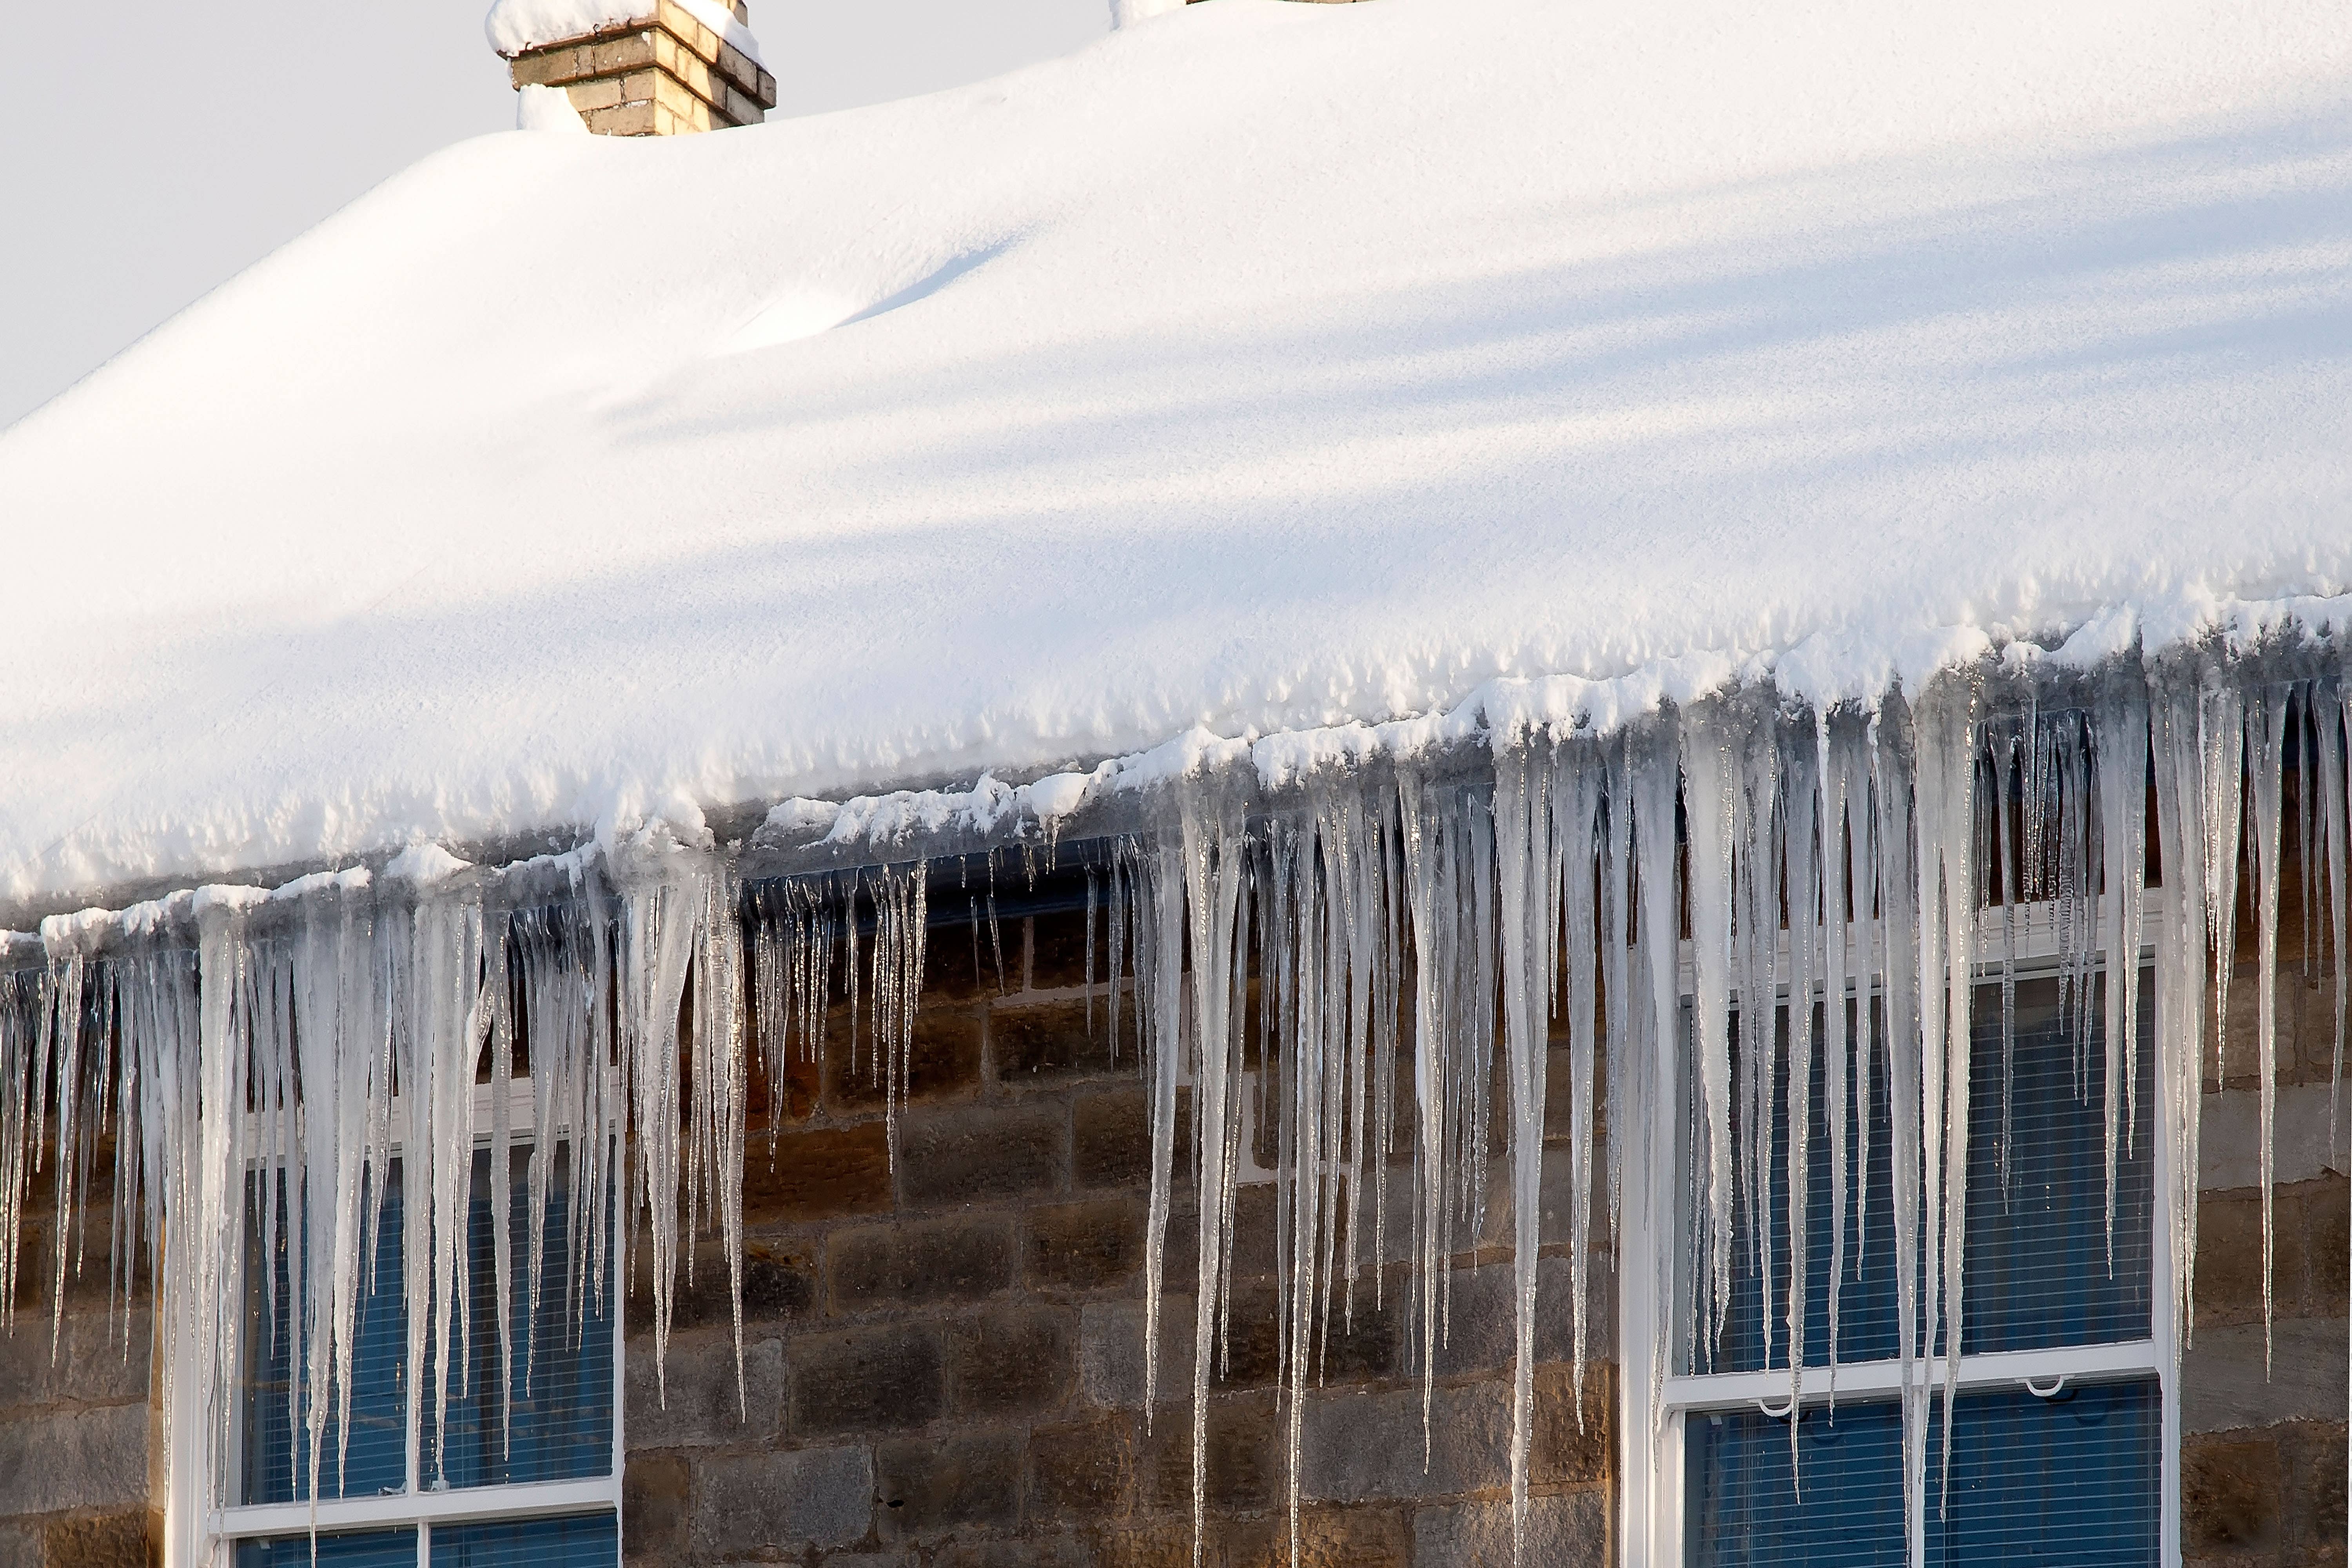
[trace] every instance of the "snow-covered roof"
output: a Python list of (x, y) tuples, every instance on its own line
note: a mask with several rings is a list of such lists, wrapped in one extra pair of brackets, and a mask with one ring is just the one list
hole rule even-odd
[(894, 105), (679, 140), (492, 135), (433, 156), (243, 275), (2, 437), (0, 896), (26, 905), (132, 883), (872, 786), (1047, 770), (1208, 730), (1229, 736), (1439, 710), (1515, 677), (1613, 680), (1610, 693), (1686, 690), (1775, 660), (1784, 685), (1859, 693), (2010, 636), (2182, 637), (2243, 601), (2352, 588), (2352, 32), (2331, 0), (1890, 6), (1874, 0), (1603, 6), (1553, 0), (1387, 0), (1346, 7), (1215, 0), (1003, 80)]

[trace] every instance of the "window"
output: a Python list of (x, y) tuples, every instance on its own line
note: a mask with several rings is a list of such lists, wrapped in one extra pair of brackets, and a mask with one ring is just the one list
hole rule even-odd
[[(1777, 1564), (1937, 1565), (2009, 1561), (2150, 1565), (2177, 1560), (2176, 1392), (2164, 1384), (2172, 1327), (2164, 1258), (2150, 987), (2143, 987), (2134, 1119), (2119, 1153), (2110, 1264), (2099, 975), (2077, 999), (2047, 967), (2015, 985), (2012, 1043), (2004, 1047), (2002, 987), (1979, 985), (1973, 1015), (1961, 1351), (1946, 1467), (1942, 1360), (1932, 1361), (1922, 1541), (1906, 1542), (1890, 1118), (1885, 1072), (1870, 1073), (1867, 1111), (1848, 1111), (1860, 1203), (1849, 1198), (1832, 1412), (1829, 1283), (1833, 1241), (1825, 1072), (1818, 1051), (1811, 1085), (1803, 1394), (1792, 1413), (1786, 1287), (1790, 1253), (1786, 1116), (1776, 1126), (1769, 1178), (1735, 1205), (1732, 1294), (1718, 1335), (1692, 1323), (1687, 1262), (1636, 1255), (1645, 1233), (1631, 1226), (1622, 1310), (1650, 1331), (1627, 1337), (1626, 1563), (1777, 1568)], [(1643, 1177), (1653, 1215), (1686, 1211), (1655, 1234), (1688, 1236), (1690, 1133), (1658, 1142)], [(1690, 1099), (1675, 1085), (1673, 1116), (1686, 1128)]]
[[(518, 1145), (509, 1172), (508, 1289), (499, 1300), (490, 1151), (475, 1152), (467, 1230), (467, 1275), (462, 1309), (451, 1313), (446, 1412), (436, 1407), (436, 1311), (426, 1313), (422, 1400), (409, 1385), (410, 1316), (404, 1285), (403, 1229), (409, 1199), (397, 1162), (376, 1214), (360, 1289), (348, 1434), (337, 1447), (340, 1411), (331, 1401), (314, 1513), (308, 1436), (289, 1401), (299, 1323), (291, 1261), (301, 1205), (259, 1171), (249, 1175), (238, 1423), (217, 1535), (234, 1543), (235, 1568), (289, 1568), (310, 1562), (314, 1524), (319, 1563), (342, 1568), (579, 1568), (618, 1563), (619, 1434), (615, 1397), (618, 1336), (609, 1247), (600, 1279), (585, 1278), (588, 1248), (574, 1248), (564, 1160), (559, 1152), (538, 1231), (528, 1210), (528, 1150)], [(530, 1262), (536, 1240), (541, 1266), (535, 1307)], [(501, 1387), (501, 1316), (510, 1372)]]

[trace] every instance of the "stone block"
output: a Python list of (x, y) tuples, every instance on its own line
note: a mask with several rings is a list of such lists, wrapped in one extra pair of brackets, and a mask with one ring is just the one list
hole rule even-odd
[[(1294, 1568), (1405, 1568), (1414, 1562), (1412, 1531), (1405, 1510), (1395, 1506), (1303, 1508), (1299, 1522), (1299, 1549)], [(1286, 1521), (1277, 1512), (1261, 1521), (1231, 1521), (1220, 1531), (1223, 1561), (1232, 1568), (1293, 1568)], [(1499, 1563), (1508, 1564), (1507, 1551)]]
[(912, 1206), (940, 1206), (1063, 1190), (1067, 1184), (1069, 1142), (1066, 1107), (1053, 1102), (1024, 1105), (992, 1104), (954, 1110), (911, 1112), (901, 1119), (901, 1149), (898, 1180), (902, 1202)]
[[(1107, 1301), (1088, 1303), (1081, 1309), (1079, 1337), (1079, 1391), (1087, 1404), (1105, 1408), (1139, 1408), (1144, 1402), (1146, 1310), (1140, 1301)], [(1192, 1297), (1162, 1297), (1156, 1398), (1161, 1403), (1191, 1397), (1192, 1384), (1193, 1309)]]
[(510, 64), (510, 79), (516, 89), (527, 85), (563, 85), (583, 73), (577, 68), (576, 51), (563, 49), (540, 52), (517, 57)]
[(906, 1323), (797, 1337), (786, 1348), (789, 1433), (797, 1437), (861, 1430), (890, 1431), (922, 1426), (942, 1414), (946, 1406), (944, 1359), (937, 1330), (929, 1324)]
[[(2261, 1321), (2264, 1289), (2261, 1205), (2255, 1190), (2204, 1194), (2199, 1205), (2194, 1320), (2199, 1330), (2213, 1325)], [(2273, 1194), (2273, 1212), (2274, 1245), (2272, 1280), (2290, 1302), (2305, 1271), (2301, 1205), (2293, 1193)]]
[(708, 64), (685, 49), (673, 47), (662, 63), (663, 70), (705, 103), (722, 100), (727, 85)]
[[(922, 999), (925, 1006), (971, 1002), (1001, 994), (984, 916), (979, 921), (936, 929), (926, 947)], [(934, 900), (940, 898), (935, 888)]]
[(583, 114), (591, 132), (610, 135), (648, 135), (656, 132), (655, 105), (648, 103), (624, 103), (612, 108), (598, 110)]
[[(1392, 1290), (1375, 1307), (1370, 1280), (1360, 1282), (1351, 1321), (1342, 1301), (1333, 1300), (1328, 1321), (1309, 1329), (1320, 1338), (1318, 1364), (1310, 1368), (1309, 1382), (1331, 1385), (1369, 1381), (1389, 1375), (1399, 1365), (1399, 1337), (1395, 1319), (1402, 1301)], [(1212, 1387), (1269, 1386), (1280, 1379), (1281, 1304), (1273, 1281), (1262, 1280), (1234, 1287), (1230, 1296), (1230, 1318), (1224, 1332), (1224, 1353), (1212, 1381)]]
[(2305, 1315), (2345, 1315), (2347, 1306), (2347, 1282), (2352, 1280), (2352, 1184), (2338, 1176), (2327, 1175), (2297, 1185), (2304, 1229), (2303, 1258), (2305, 1271), (2298, 1290), (2299, 1309)]
[(626, 1439), (632, 1450), (706, 1446), (771, 1437), (778, 1432), (783, 1392), (782, 1342), (773, 1339), (748, 1342), (744, 1347), (740, 1390), (731, 1334), (705, 1331), (671, 1339), (658, 1381), (651, 1336), (629, 1343), (626, 1358)]
[[(1435, 1355), (1439, 1377), (1499, 1373), (1513, 1364), (1516, 1354), (1516, 1278), (1513, 1263), (1507, 1261), (1452, 1272), (1449, 1329)], [(1572, 1266), (1567, 1258), (1538, 1258), (1535, 1355), (1538, 1363), (1568, 1361), (1573, 1358)], [(1586, 1356), (1589, 1362), (1614, 1355), (1614, 1280), (1604, 1258), (1592, 1258), (1586, 1318)]]
[(148, 1498), (149, 1409), (143, 1403), (62, 1410), (0, 1421), (0, 1516), (49, 1513), (69, 1510), (143, 1507)]
[[(928, 1008), (919, 1014), (906, 1066), (904, 1090), (908, 1103), (923, 1103), (971, 1096), (982, 1082), (982, 1025), (971, 1015)], [(870, 1052), (861, 1047), (855, 1059), (844, 1041), (841, 1048), (828, 1051), (824, 1068), (824, 1103), (835, 1113), (878, 1110), (884, 1107), (885, 1087), (874, 1071)]]
[(1141, 1460), (1139, 1423), (1124, 1416), (1109, 1416), (1078, 1425), (1040, 1427), (1033, 1432), (1030, 1444), (1034, 1519), (1089, 1525), (1128, 1516), (1135, 1507)]
[(1024, 1278), (1031, 1289), (1088, 1290), (1126, 1287), (1141, 1278), (1146, 1205), (1134, 1199), (1105, 1199), (1037, 1210), (1028, 1216), (1024, 1243)]
[[(1271, 1181), (1242, 1184), (1234, 1196), (1231, 1253), (1232, 1269), (1236, 1278), (1270, 1275), (1276, 1271), (1279, 1251), (1289, 1244), (1276, 1226), (1278, 1194)], [(1197, 1262), (1188, 1257), (1181, 1278), (1192, 1279), (1197, 1269)], [(1197, 1230), (1187, 1233), (1192, 1254), (1197, 1255)], [(1359, 1300), (1369, 1283), (1360, 1282)]]
[[(1268, 1390), (1251, 1394), (1212, 1397), (1205, 1405), (1203, 1497), (1210, 1510), (1249, 1513), (1275, 1507), (1282, 1492), (1283, 1458), (1275, 1393)], [(1187, 1407), (1162, 1411), (1150, 1432), (1139, 1483), (1139, 1503), (1147, 1511), (1190, 1512), (1192, 1495), (1192, 1411)]]
[(1148, 1185), (1150, 1176), (1150, 1130), (1148, 1095), (1144, 1088), (1139, 1085), (1096, 1089), (1080, 1095), (1073, 1106), (1074, 1173), (1076, 1186), (1088, 1190)]
[(659, 0), (659, 15), (662, 25), (674, 33), (683, 44), (706, 60), (715, 60), (719, 41), (718, 36), (672, 0)]
[(45, 1531), (39, 1520), (26, 1521), (0, 1521), (0, 1568), (44, 1568)]
[(875, 1477), (871, 1454), (863, 1447), (831, 1447), (712, 1458), (700, 1464), (692, 1545), (703, 1558), (743, 1555), (763, 1551), (794, 1555), (809, 1548), (846, 1545), (865, 1538), (873, 1525)]
[[(1108, 983), (1108, 927), (1104, 912), (1098, 909), (1094, 915), (1094, 974), (1087, 973), (1087, 916), (1084, 909), (1034, 916), (1031, 923), (1030, 988), (1040, 990), (1062, 990)], [(757, 95), (756, 67), (753, 74), (734, 78), (749, 90)], [(1104, 1000), (1097, 996), (1096, 1006), (1098, 1020), (1104, 1009)]]
[(720, 38), (718, 44), (716, 68), (730, 83), (750, 91), (757, 91), (758, 68), (730, 44)]
[[(2199, 1157), (2199, 1185), (2205, 1190), (2252, 1188), (2259, 1181), (2259, 1096), (2251, 1089), (2205, 1094), (2201, 1109)], [(2342, 1174), (2346, 1157), (2329, 1149), (2329, 1089), (2325, 1084), (2284, 1087), (2277, 1092), (2274, 1108), (2273, 1180), (2280, 1184), (2307, 1181), (2330, 1171)]]
[(1013, 1284), (1013, 1246), (1012, 1220), (993, 1215), (958, 1215), (897, 1225), (863, 1226), (835, 1231), (828, 1243), (830, 1298), (835, 1312), (853, 1312), (881, 1306), (908, 1305), (946, 1300), (978, 1300)]
[(1024, 1442), (1016, 1433), (961, 1434), (936, 1441), (911, 1439), (882, 1444), (877, 1452), (878, 1508), (877, 1524), (885, 1542), (919, 1539), (961, 1528), (1007, 1528), (1019, 1522)]
[(19, 1322), (16, 1333), (0, 1335), (0, 1409), (69, 1402), (89, 1403), (144, 1400), (148, 1396), (153, 1330), (151, 1313), (142, 1308), (122, 1315), (110, 1326), (104, 1312), (67, 1312), (54, 1355), (46, 1311), (34, 1322)]
[(685, 1552), (690, 1500), (688, 1467), (683, 1458), (668, 1455), (629, 1455), (623, 1481), (622, 1527), (624, 1557), (673, 1560)]
[(618, 76), (653, 67), (658, 62), (660, 51), (656, 47), (657, 32), (648, 29), (599, 40), (585, 47), (589, 70), (597, 76)]
[(1044, 1536), (1029, 1531), (1017, 1540), (944, 1542), (928, 1557), (928, 1568), (1093, 1568), (1094, 1558), (1078, 1537), (1067, 1532)]
[(2273, 1437), (2234, 1435), (2229, 1437), (2191, 1438), (2184, 1441), (2182, 1452), (2182, 1542), (2185, 1555), (2230, 1555), (2274, 1550), (2279, 1542), (2284, 1486), (2279, 1445)]
[(160, 1552), (151, 1557), (148, 1511), (142, 1508), (98, 1516), (49, 1521), (43, 1534), (43, 1568), (149, 1568), (150, 1562), (160, 1559)]
[[(1604, 1568), (1611, 1561), (1608, 1497), (1594, 1490), (1530, 1498), (1524, 1551), (1518, 1561), (1525, 1568)], [(1512, 1561), (1513, 1520), (1509, 1503), (1505, 1501), (1441, 1505), (1416, 1510), (1412, 1520), (1415, 1563), (1463, 1564), (1507, 1563)]]
[(1616, 1404), (1614, 1365), (1589, 1362), (1584, 1369), (1580, 1400), (1571, 1366), (1556, 1363), (1537, 1366), (1534, 1378), (1534, 1423), (1530, 1444), (1529, 1466), (1532, 1481), (1541, 1485), (1606, 1483), (1614, 1470)]
[(1133, 1072), (1135, 1053), (1123, 1052), (1120, 1065), (1113, 1062), (1107, 1006), (1097, 1002), (1090, 1016), (1084, 1002), (1060, 1002), (1022, 1006), (998, 1005), (991, 1009), (989, 1023), (991, 1055), (997, 1080), (1008, 1086), (1022, 1087)]
[[(824, 1060), (812, 1057), (795, 1034), (782, 1059), (782, 1081), (772, 1079), (761, 1052), (751, 1052), (747, 1087), (747, 1129), (755, 1136), (783, 1125), (803, 1123), (814, 1114), (821, 1090)], [(765, 1026), (756, 1017), (756, 992), (751, 1000), (755, 1015), (751, 1027), (756, 1031)]]
[[(1097, 1568), (1193, 1568), (1192, 1532), (1190, 1520), (1163, 1519), (1135, 1524), (1095, 1529), (1087, 1532), (1088, 1551)], [(1225, 1568), (1222, 1542), (1204, 1542), (1203, 1562)]]
[(2345, 1408), (2347, 1366), (2347, 1321), (2341, 1318), (2278, 1321), (2273, 1324), (2270, 1360), (2265, 1368), (2263, 1326), (2259, 1323), (2199, 1328), (2181, 1366), (2181, 1416), (2184, 1432), (2195, 1433), (2266, 1426), (2290, 1420), (2342, 1420)]
[[(745, 1324), (792, 1322), (807, 1317), (816, 1306), (817, 1271), (808, 1256), (780, 1242), (748, 1240), (743, 1256), (742, 1304)], [(706, 1242), (699, 1249), (694, 1277), (689, 1282), (682, 1273), (672, 1282), (671, 1321), (673, 1331), (733, 1324), (733, 1306), (730, 1275), (723, 1256)], [(651, 1251), (641, 1247), (634, 1263), (635, 1281), (626, 1301), (627, 1327), (632, 1333), (649, 1331), (654, 1324), (655, 1300), (650, 1286)]]
[(1431, 1414), (1429, 1459), (1424, 1471), (1422, 1394), (1418, 1387), (1377, 1393), (1310, 1394), (1305, 1405), (1302, 1468), (1304, 1495), (1319, 1500), (1351, 1502), (1376, 1499), (1443, 1498), (1507, 1485), (1510, 1415), (1507, 1387), (1498, 1382), (1436, 1390)]
[(986, 1310), (953, 1326), (948, 1332), (952, 1360), (952, 1405), (961, 1415), (984, 1418), (1037, 1415), (1061, 1409), (1068, 1404), (1076, 1385), (1075, 1315), (1065, 1309), (1021, 1307)]
[(748, 1222), (785, 1224), (887, 1211), (892, 1203), (887, 1133), (883, 1122), (879, 1119), (850, 1126), (776, 1133), (747, 1148), (744, 1208)]
[(612, 78), (595, 79), (574, 79), (566, 88), (566, 93), (574, 110), (584, 115), (593, 110), (614, 109), (625, 101), (623, 82)]

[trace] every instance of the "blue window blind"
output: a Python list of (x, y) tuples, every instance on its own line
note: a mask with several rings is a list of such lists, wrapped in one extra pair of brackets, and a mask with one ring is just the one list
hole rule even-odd
[[(2158, 1386), (2152, 1380), (2066, 1388), (2047, 1400), (2013, 1387), (1961, 1394), (1956, 1404), (1948, 1489), (1938, 1489), (1935, 1461), (1942, 1443), (1940, 1402), (1928, 1436), (1930, 1465), (1926, 1521), (1927, 1563), (1941, 1568), (1982, 1564), (2046, 1564), (2079, 1568), (2137, 1568), (2158, 1563), (2161, 1415)], [(1803, 1412), (1797, 1475), (1792, 1478), (1788, 1426), (1751, 1409), (1685, 1416), (1687, 1558), (1693, 1568), (1903, 1568), (1905, 1562), (1900, 1421), (1895, 1405), (1841, 1403), (1833, 1422), (1822, 1408)]]
[[(614, 1378), (610, 1253), (602, 1281), (581, 1278), (588, 1259), (570, 1234), (570, 1201), (560, 1158), (546, 1205), (540, 1300), (534, 1312), (530, 1297), (530, 1246), (524, 1152), (514, 1153), (509, 1238), (511, 1279), (506, 1306), (512, 1330), (510, 1405), (499, 1399), (499, 1296), (493, 1254), (489, 1155), (476, 1152), (467, 1229), (468, 1281), (462, 1324), (453, 1324), (452, 1350), (465, 1354), (450, 1379), (446, 1429), (436, 1430), (430, 1344), (420, 1427), (420, 1462), (428, 1489), (579, 1479), (612, 1473)], [(276, 1242), (259, 1221), (269, 1194), (258, 1180), (248, 1182), (246, 1341), (240, 1502), (305, 1501), (309, 1494), (307, 1436), (288, 1405), (299, 1319), (293, 1308), (289, 1253), (299, 1242), (287, 1218), (301, 1207), (284, 1188), (275, 1192)], [(375, 1223), (371, 1268), (362, 1286), (349, 1446), (339, 1472), (331, 1447), (322, 1456), (320, 1491), (324, 1497), (369, 1497), (407, 1491), (406, 1312), (401, 1236), (404, 1210), (397, 1163)], [(583, 1293), (586, 1308), (575, 1316), (572, 1303)], [(331, 1410), (327, 1442), (335, 1442)]]
[(488, 1152), (475, 1156), (469, 1220), (467, 1333), (451, 1335), (451, 1350), (465, 1355), (450, 1382), (445, 1427), (426, 1434), (423, 1461), (429, 1485), (457, 1487), (551, 1481), (610, 1474), (613, 1459), (614, 1324), (607, 1310), (610, 1289), (589, 1290), (586, 1310), (574, 1317), (572, 1293), (587, 1286), (575, 1271), (586, 1268), (585, 1249), (571, 1246), (568, 1197), (562, 1189), (551, 1192), (544, 1218), (543, 1268), (536, 1312), (531, 1310), (527, 1264), (532, 1237), (525, 1191), (525, 1155), (516, 1152), (512, 1175), (517, 1195), (509, 1213), (510, 1281), (507, 1310), (513, 1328), (508, 1405), (502, 1410)]
[(619, 1560), (619, 1540), (616, 1516), (606, 1513), (556, 1518), (435, 1527), (430, 1540), (430, 1568), (614, 1568)]
[[(2005, 1110), (2000, 987), (1979, 987), (1974, 1010), (1963, 1350), (1969, 1353), (2131, 1341), (2150, 1333), (2154, 1076), (2151, 988), (2143, 985), (2136, 1124), (2120, 1161), (2111, 1269), (2105, 1212), (2104, 1036), (2099, 989), (2063, 1017), (2056, 981), (2022, 982), (2017, 989), (2013, 1055)], [(1849, 1141), (1859, 1150), (1862, 1126), (1868, 1126), (1867, 1174), (1860, 1231), (1847, 1219), (1847, 1277), (1841, 1292), (1840, 1363), (1893, 1358), (1898, 1352), (1889, 1120), (1884, 1063), (1874, 1062), (1866, 1123), (1847, 1109)], [(1773, 1292), (1770, 1355), (1767, 1362), (1762, 1277), (1748, 1194), (1743, 1187), (1735, 1211), (1734, 1297), (1719, 1342), (1693, 1347), (1692, 1371), (1727, 1373), (1786, 1367), (1787, 1128), (1776, 1130), (1768, 1197)], [(1832, 1182), (1824, 1058), (1817, 1047), (1809, 1094), (1807, 1365), (1827, 1364)], [(1774, 1103), (1785, 1103), (1786, 1051)]]
[[(244, 1390), (240, 1501), (273, 1504), (309, 1498), (310, 1448), (307, 1427), (290, 1408), (291, 1368), (306, 1350), (297, 1342), (301, 1316), (294, 1312), (289, 1251), (300, 1244), (289, 1216), (301, 1208), (286, 1187), (247, 1179), (245, 1342), (248, 1348)], [(363, 1273), (357, 1310), (351, 1422), (338, 1460), (338, 1407), (331, 1394), (320, 1472), (320, 1494), (329, 1498), (373, 1496), (403, 1491), (406, 1483), (406, 1409), (405, 1315), (400, 1259), (403, 1200), (396, 1166), (378, 1214), (371, 1266)], [(273, 1199), (277, 1220), (274, 1240), (261, 1221), (263, 1203)]]
[[(315, 1539), (317, 1568), (417, 1568), (418, 1531), (411, 1528), (318, 1535)], [(313, 1539), (308, 1532), (273, 1538), (239, 1541), (235, 1552), (236, 1568), (311, 1568)]]

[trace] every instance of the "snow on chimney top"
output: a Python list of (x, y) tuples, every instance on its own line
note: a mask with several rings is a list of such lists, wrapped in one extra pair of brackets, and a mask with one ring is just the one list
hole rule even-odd
[(494, 49), (509, 60), (515, 88), (540, 87), (561, 90), (589, 131), (615, 136), (678, 134), (759, 122), (776, 103), (776, 81), (762, 66), (742, 0), (496, 0), (485, 26)]

